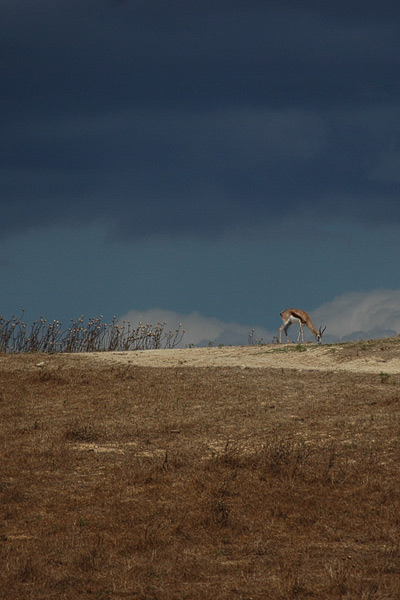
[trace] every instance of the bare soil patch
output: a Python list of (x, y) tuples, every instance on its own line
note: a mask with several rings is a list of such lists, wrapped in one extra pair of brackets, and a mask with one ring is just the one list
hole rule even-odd
[(373, 600), (397, 598), (400, 585), (400, 500), (398, 490), (400, 470), (400, 344), (395, 339), (330, 346), (214, 348), (75, 355), (0, 355), (0, 561), (0, 590), (10, 600), (39, 599), (232, 599), (367, 598)]

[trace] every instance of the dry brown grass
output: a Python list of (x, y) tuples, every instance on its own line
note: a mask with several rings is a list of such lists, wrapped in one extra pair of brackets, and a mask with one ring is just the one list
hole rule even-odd
[(0, 359), (1, 466), (0, 487), (2, 522), (0, 534), (0, 588), (5, 599), (177, 599), (292, 599), (296, 598), (384, 600), (400, 598), (400, 513), (399, 474), (400, 376), (229, 368), (151, 368), (92, 363), (78, 356), (3, 355)]

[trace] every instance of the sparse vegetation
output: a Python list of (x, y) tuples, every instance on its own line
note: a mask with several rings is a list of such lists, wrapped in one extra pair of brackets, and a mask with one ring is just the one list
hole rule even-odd
[(400, 501), (398, 492), (400, 449), (398, 434), (400, 421), (399, 375), (393, 373), (387, 386), (373, 373), (294, 371), (237, 368), (141, 367), (106, 362), (88, 355), (0, 354), (0, 508), (2, 528), (0, 532), (0, 590), (8, 600), (88, 599), (195, 600), (259, 599), (288, 600), (304, 598), (397, 599), (400, 579)]
[(314, 350), (318, 346), (312, 343), (305, 345), (306, 344), (294, 343), (288, 344), (277, 344), (275, 349), (274, 347), (272, 351), (276, 353), (280, 353), (301, 352), (305, 352), (308, 350)]
[(296, 343), (295, 350), (298, 352), (303, 352), (307, 351), (307, 347), (305, 345), (298, 343), (297, 345)]
[(36, 352), (66, 352), (70, 353), (81, 352), (141, 350), (145, 349), (174, 348), (182, 339), (185, 333), (180, 324), (175, 331), (165, 331), (165, 323), (157, 323), (156, 326), (140, 323), (135, 327), (125, 320), (120, 324), (115, 316), (110, 323), (105, 323), (102, 315), (98, 318), (90, 318), (86, 323), (83, 315), (77, 319), (71, 321), (71, 325), (65, 331), (60, 321), (55, 320), (48, 322), (42, 317), (29, 326), (20, 318), (13, 316), (10, 320), (0, 316), (0, 352), (13, 353)]
[[(251, 345), (262, 345), (265, 343), (263, 337), (257, 338), (255, 335), (255, 330), (254, 327), (248, 335), (248, 344)], [(274, 344), (275, 338), (275, 337), (274, 337), (273, 342)]]

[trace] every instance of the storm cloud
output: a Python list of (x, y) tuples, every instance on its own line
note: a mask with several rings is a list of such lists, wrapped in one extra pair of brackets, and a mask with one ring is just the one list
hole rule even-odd
[(1, 211), (0, 231), (2, 235), (48, 224), (103, 223), (112, 237), (135, 240), (154, 235), (208, 237), (273, 229), (287, 214), (319, 223), (328, 219), (374, 227), (391, 223), (398, 216), (400, 107), (400, 41), (397, 28), (400, 10), (394, 2), (378, 7), (369, 2), (358, 9), (337, 2), (332, 8), (312, 3), (276, 2), (182, 3), (172, 2), (81, 2), (2, 3), (0, 24), (2, 81), (1, 124), (5, 142), (0, 149)]

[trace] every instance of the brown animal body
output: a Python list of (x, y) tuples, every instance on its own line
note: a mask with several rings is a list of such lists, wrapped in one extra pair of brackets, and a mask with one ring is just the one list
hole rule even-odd
[(313, 333), (318, 343), (320, 343), (326, 327), (321, 331), (321, 326), (318, 331), (315, 326), (314, 326), (308, 313), (300, 309), (288, 309), (280, 313), (282, 320), (282, 324), (279, 330), (279, 340), (282, 344), (282, 331), (285, 332), (287, 343), (289, 343), (288, 330), (293, 323), (298, 323), (300, 327), (297, 343), (301, 340), (304, 344), (304, 326), (307, 326)]

